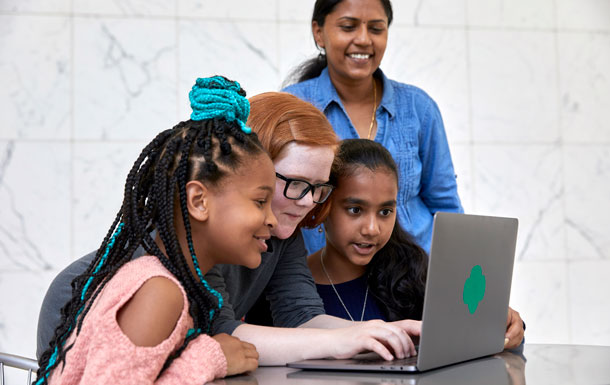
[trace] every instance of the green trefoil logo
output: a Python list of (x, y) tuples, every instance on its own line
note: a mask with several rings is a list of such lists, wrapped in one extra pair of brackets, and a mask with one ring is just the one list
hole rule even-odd
[(475, 265), (471, 270), (470, 277), (466, 279), (464, 286), (463, 297), (463, 301), (468, 307), (470, 314), (474, 314), (477, 308), (479, 303), (483, 298), (485, 293), (486, 285), (486, 278), (482, 273), (482, 269), (480, 265)]

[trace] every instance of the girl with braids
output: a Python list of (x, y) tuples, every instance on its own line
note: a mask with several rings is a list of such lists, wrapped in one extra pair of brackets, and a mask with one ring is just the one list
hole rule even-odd
[[(249, 264), (217, 264), (204, 276), (210, 286), (223, 297), (223, 306), (215, 314), (210, 334), (226, 333), (256, 346), (260, 365), (280, 365), (301, 359), (329, 357), (346, 358), (366, 350), (375, 351), (387, 359), (402, 358), (416, 352), (408, 333), (417, 335), (419, 331), (417, 322), (411, 320), (388, 323), (377, 320), (354, 324), (343, 319), (326, 315), (307, 264), (307, 254), (300, 229), (305, 226), (315, 226), (322, 222), (325, 214), (321, 205), (328, 197), (332, 189), (327, 183), (337, 144), (337, 137), (325, 116), (312, 105), (288, 93), (269, 92), (250, 98), (250, 114), (247, 122), (271, 157), (275, 168), (274, 193), (270, 208), (277, 219), (277, 225), (270, 229), (271, 238), (267, 241), (268, 249), (263, 253), (261, 265), (253, 270)], [(84, 262), (93, 258), (91, 254), (78, 260), (61, 272), (51, 285), (43, 302), (38, 325), (38, 351), (45, 349), (51, 339), (48, 325), (58, 325), (58, 298), (65, 298), (71, 278), (83, 271)], [(220, 235), (217, 242), (233, 242), (232, 238)], [(145, 251), (136, 250), (135, 255), (143, 255)], [(266, 302), (266, 308), (256, 305)], [(265, 322), (259, 322), (262, 314)]]
[[(266, 240), (277, 223), (270, 206), (275, 184), (275, 175), (271, 160), (245, 122), (249, 112), (249, 104), (239, 84), (218, 76), (198, 80), (189, 94), (193, 111), (191, 119), (162, 132), (144, 148), (127, 177), (123, 203), (108, 233), (87, 269), (72, 282), (72, 297), (61, 310), (62, 319), (47, 349), (40, 357), (37, 384), (115, 383), (120, 384), (201, 384), (215, 378), (256, 369), (258, 356), (254, 346), (227, 335), (209, 336), (211, 328), (223, 306), (223, 298), (203, 277), (215, 263), (233, 263), (255, 268), (261, 263), (261, 253), (267, 250)], [(147, 255), (131, 260), (137, 248), (142, 248)]]
[[(326, 246), (308, 257), (308, 263), (327, 314), (355, 321), (378, 319), (393, 321), (404, 319), (421, 320), (428, 262), (427, 254), (398, 223), (396, 210), (399, 178), (397, 166), (388, 150), (376, 142), (364, 139), (347, 139), (342, 141), (332, 166), (329, 183), (335, 186), (332, 196), (325, 204), (329, 211), (324, 223), (326, 231)], [(514, 348), (523, 342), (522, 321), (517, 312), (509, 308), (505, 348)]]

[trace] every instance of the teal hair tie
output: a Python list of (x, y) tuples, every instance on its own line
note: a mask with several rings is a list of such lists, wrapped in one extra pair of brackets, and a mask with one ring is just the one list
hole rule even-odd
[(230, 81), (220, 76), (215, 76), (208, 78), (198, 78), (189, 95), (192, 111), (191, 120), (198, 121), (219, 118), (223, 118), (229, 122), (237, 121), (242, 131), (248, 135), (252, 132), (251, 128), (246, 125), (250, 110), (250, 105), (245, 95), (238, 82)]

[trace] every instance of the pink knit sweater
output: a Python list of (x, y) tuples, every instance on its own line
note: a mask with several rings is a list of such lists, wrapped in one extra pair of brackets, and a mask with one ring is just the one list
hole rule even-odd
[[(98, 297), (86, 316), (80, 333), (77, 337), (72, 349), (68, 351), (63, 369), (61, 365), (52, 372), (49, 384), (201, 384), (226, 375), (227, 366), (226, 359), (218, 342), (206, 335), (200, 335), (190, 343), (178, 358), (156, 379), (168, 356), (183, 344), (188, 329), (193, 328), (193, 321), (189, 313), (189, 305), (183, 288), (177, 280), (154, 256), (143, 256), (124, 265), (108, 283)], [(175, 328), (168, 338), (154, 347), (135, 346), (127, 336), (123, 334), (116, 320), (118, 310), (127, 302), (148, 279), (158, 276), (165, 277), (176, 283), (182, 291), (184, 300), (183, 310)], [(74, 333), (68, 343), (73, 341)]]

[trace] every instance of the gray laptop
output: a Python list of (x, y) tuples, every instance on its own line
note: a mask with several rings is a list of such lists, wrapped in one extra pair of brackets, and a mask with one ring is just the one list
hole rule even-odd
[(493, 217), (439, 212), (435, 214), (422, 321), (422, 329), (417, 356), (403, 360), (385, 361), (375, 354), (364, 354), (351, 359), (330, 359), (308, 360), (289, 363), (290, 367), (306, 369), (329, 370), (394, 371), (424, 371), (497, 353), (503, 349), (518, 227), (518, 220), (514, 218)]
[(307, 379), (310, 385), (315, 383), (326, 384), (375, 385), (379, 384), (388, 385), (436, 385), (441, 384), (464, 385), (508, 385), (512, 383), (504, 360), (496, 355), (453, 365), (423, 373), (403, 372), (370, 372), (354, 371), (300, 370), (287, 374), (288, 379)]

